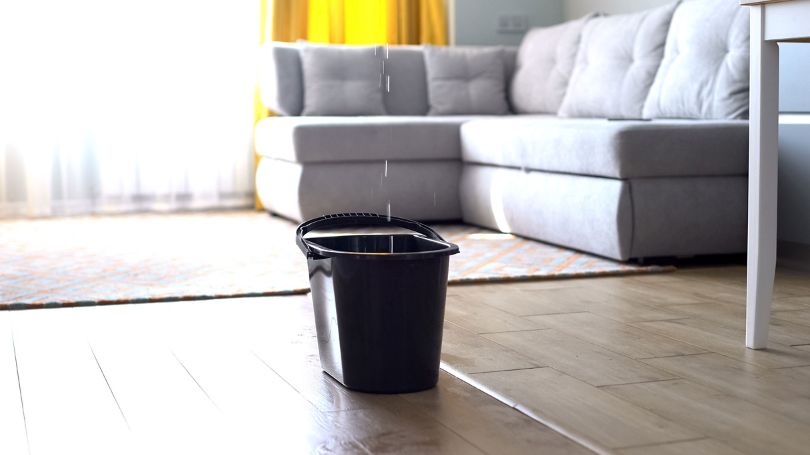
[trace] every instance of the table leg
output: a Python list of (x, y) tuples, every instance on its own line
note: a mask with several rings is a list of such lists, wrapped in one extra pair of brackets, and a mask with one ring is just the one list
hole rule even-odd
[(761, 349), (767, 346), (769, 321), (776, 260), (778, 145), (778, 48), (777, 42), (764, 40), (764, 23), (765, 7), (753, 5), (750, 9), (750, 90), (748, 234), (747, 283), (746, 346), (753, 349)]

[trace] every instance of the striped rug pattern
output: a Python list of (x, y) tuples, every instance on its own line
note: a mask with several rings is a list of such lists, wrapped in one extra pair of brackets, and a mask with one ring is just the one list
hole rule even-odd
[[(309, 292), (306, 263), (294, 240), (295, 224), (254, 211), (224, 211), (171, 214), (145, 214), (0, 221), (0, 310), (89, 305), (296, 294)], [(436, 228), (447, 240), (459, 244), (462, 253), (451, 257), (450, 282), (484, 282), (662, 272), (673, 268), (624, 264), (514, 236), (463, 225), (443, 225)]]

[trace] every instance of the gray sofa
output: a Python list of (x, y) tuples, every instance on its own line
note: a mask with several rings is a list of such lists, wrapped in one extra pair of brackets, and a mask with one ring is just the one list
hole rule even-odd
[[(621, 260), (646, 257), (736, 253), (745, 251), (747, 185), (748, 15), (734, 0), (688, 0), (635, 14), (618, 16), (593, 15), (556, 26), (529, 31), (519, 48), (441, 49), (426, 47), (357, 48), (276, 43), (264, 46), (260, 76), (262, 101), (277, 114), (258, 123), (254, 144), (261, 157), (256, 176), (257, 195), (269, 211), (297, 221), (333, 212), (370, 211), (423, 220), (459, 220)], [(510, 113), (503, 113), (502, 96)]]

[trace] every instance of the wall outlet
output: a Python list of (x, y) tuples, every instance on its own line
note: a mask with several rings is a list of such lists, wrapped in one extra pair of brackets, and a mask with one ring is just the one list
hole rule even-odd
[(496, 31), (500, 34), (516, 34), (525, 33), (529, 27), (529, 17), (525, 15), (515, 14), (502, 14), (497, 16), (497, 24)]

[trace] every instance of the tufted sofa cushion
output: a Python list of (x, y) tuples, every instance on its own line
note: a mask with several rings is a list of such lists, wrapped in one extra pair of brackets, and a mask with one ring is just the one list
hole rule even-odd
[(668, 30), (677, 2), (639, 13), (593, 18), (584, 27), (573, 73), (559, 112), (561, 116), (576, 117), (639, 118), (642, 114), (644, 103), (664, 53), (664, 47)]
[(301, 57), (304, 88), (304, 99), (302, 115), (309, 116), (348, 115), (386, 115), (381, 84), (381, 66), (382, 56), (379, 47), (368, 46), (346, 47), (312, 46), (306, 45), (301, 50)]
[(505, 66), (501, 48), (456, 48), (427, 46), (424, 51), (428, 88), (428, 98), (430, 106), (429, 115), (464, 115), (487, 114), (501, 115), (510, 113), (506, 98)]
[(650, 118), (735, 119), (746, 118), (748, 114), (749, 58), (749, 12), (735, 1), (725, 0), (690, 0), (682, 3), (677, 9), (672, 20), (662, 62), (644, 105), (643, 116)]
[(515, 71), (512, 78), (510, 90), (510, 99), (513, 110), (517, 113), (556, 113), (566, 92), (576, 56), (582, 29), (590, 15), (576, 20), (550, 27), (535, 28), (528, 32), (522, 41), (517, 54)]

